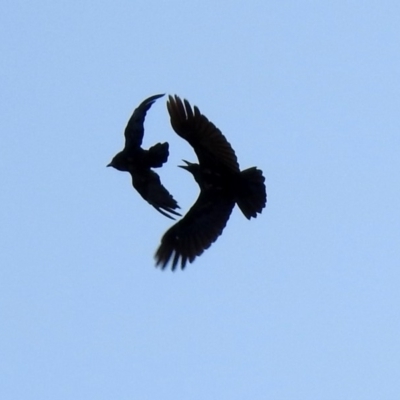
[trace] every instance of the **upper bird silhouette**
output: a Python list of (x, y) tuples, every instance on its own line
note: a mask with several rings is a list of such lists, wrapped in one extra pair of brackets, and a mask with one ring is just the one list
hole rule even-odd
[(125, 146), (123, 150), (114, 156), (112, 160), (107, 166), (116, 168), (117, 170), (130, 172), (133, 186), (142, 197), (158, 211), (165, 216), (169, 218), (174, 219), (171, 215), (181, 215), (174, 210), (179, 208), (177, 202), (162, 184), (157, 173), (150, 168), (159, 168), (167, 161), (169, 154), (169, 143), (158, 143), (146, 150), (141, 147), (144, 133), (144, 122), (146, 113), (157, 99), (165, 95), (163, 94), (158, 94), (145, 99), (134, 111), (126, 126), (124, 134), (125, 138)]
[(195, 105), (193, 109), (187, 100), (183, 100), (176, 96), (169, 96), (167, 106), (172, 126), (175, 132), (192, 146), (197, 156), (199, 164), (191, 163), (183, 160), (186, 165), (180, 167), (192, 173), (200, 188), (200, 193), (196, 201), (185, 216), (168, 230), (161, 239), (161, 243), (155, 255), (156, 265), (165, 268), (171, 260), (173, 271), (180, 264), (181, 269), (185, 268), (187, 261), (191, 263), (220, 236), (231, 214), (233, 207), (237, 204), (247, 219), (257, 216), (266, 205), (267, 198), (263, 172), (255, 167), (240, 171), (235, 153), (228, 141), (218, 128), (204, 116)]

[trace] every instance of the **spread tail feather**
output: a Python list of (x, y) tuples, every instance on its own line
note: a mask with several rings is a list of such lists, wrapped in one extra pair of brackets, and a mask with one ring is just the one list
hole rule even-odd
[(247, 219), (251, 219), (251, 217), (256, 217), (257, 213), (261, 213), (266, 204), (267, 200), (266, 188), (264, 183), (265, 179), (261, 171), (255, 167), (252, 167), (245, 170), (241, 171), (242, 182), (237, 199), (237, 204)]

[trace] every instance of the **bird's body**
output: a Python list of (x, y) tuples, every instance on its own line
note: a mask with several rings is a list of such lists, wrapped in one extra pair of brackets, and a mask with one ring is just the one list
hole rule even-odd
[(176, 268), (180, 262), (182, 270), (188, 261), (191, 262), (212, 244), (221, 234), (236, 203), (248, 220), (258, 215), (266, 205), (266, 193), (262, 171), (254, 167), (240, 171), (235, 153), (231, 146), (219, 129), (202, 114), (197, 107), (192, 108), (187, 100), (182, 101), (178, 96), (170, 96), (167, 105), (171, 120), (171, 124), (176, 133), (187, 141), (193, 148), (199, 161), (199, 165), (185, 161), (186, 165), (181, 167), (192, 173), (200, 188), (200, 193), (198, 198), (186, 215), (166, 232), (156, 253), (156, 264), (164, 268), (172, 261), (172, 269)]
[(143, 198), (163, 215), (172, 218), (170, 214), (181, 215), (175, 211), (179, 207), (176, 201), (162, 184), (158, 175), (150, 168), (159, 168), (167, 161), (169, 154), (169, 147), (168, 143), (158, 143), (146, 150), (141, 147), (144, 133), (144, 121), (147, 112), (154, 102), (164, 94), (152, 96), (143, 101), (134, 111), (125, 129), (125, 148), (114, 157), (109, 165), (120, 171), (125, 171), (129, 172), (132, 178), (132, 183), (134, 187)]

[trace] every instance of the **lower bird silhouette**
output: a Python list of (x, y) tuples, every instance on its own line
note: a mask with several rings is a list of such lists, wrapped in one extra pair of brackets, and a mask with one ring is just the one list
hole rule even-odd
[(126, 126), (124, 134), (125, 138), (125, 146), (123, 150), (114, 156), (112, 160), (107, 166), (122, 171), (126, 171), (130, 173), (133, 186), (144, 199), (163, 215), (169, 218), (174, 219), (171, 215), (181, 216), (174, 210), (179, 209), (178, 203), (161, 183), (159, 175), (151, 169), (160, 167), (167, 161), (169, 154), (169, 145), (167, 142), (163, 143), (158, 143), (146, 150), (141, 147), (144, 133), (144, 122), (146, 114), (154, 102), (165, 94), (158, 94), (145, 99), (134, 111)]
[(247, 219), (257, 216), (266, 205), (267, 197), (265, 185), (265, 179), (260, 169), (253, 167), (240, 171), (235, 153), (228, 141), (218, 128), (204, 116), (196, 106), (192, 108), (187, 100), (181, 100), (177, 95), (169, 97), (167, 106), (172, 126), (175, 132), (192, 146), (200, 163), (196, 164), (183, 160), (187, 164), (180, 167), (192, 173), (200, 188), (200, 193), (196, 201), (185, 216), (168, 230), (161, 239), (161, 243), (155, 255), (156, 265), (164, 269), (171, 262), (171, 267), (174, 271), (180, 263), (180, 267), (184, 269), (187, 263), (192, 263), (198, 255), (201, 255), (222, 233), (236, 203)]

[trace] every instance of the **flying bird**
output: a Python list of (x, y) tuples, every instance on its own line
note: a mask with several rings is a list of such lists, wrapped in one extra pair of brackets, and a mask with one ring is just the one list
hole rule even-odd
[(247, 219), (257, 216), (266, 205), (267, 197), (265, 185), (265, 179), (260, 169), (253, 167), (240, 171), (236, 155), (230, 144), (218, 128), (204, 116), (195, 105), (193, 109), (187, 100), (181, 100), (177, 95), (168, 97), (167, 106), (171, 123), (175, 132), (192, 146), (197, 156), (199, 163), (193, 163), (183, 160), (186, 165), (180, 167), (190, 172), (200, 187), (200, 193), (196, 201), (184, 217), (170, 228), (163, 236), (159, 247), (155, 254), (156, 264), (163, 269), (171, 262), (173, 271), (180, 265), (183, 270), (187, 263), (191, 263), (216, 241), (225, 227), (233, 209), (236, 203)]
[(165, 94), (158, 94), (145, 99), (134, 111), (126, 126), (124, 134), (125, 138), (125, 146), (123, 150), (115, 155), (107, 167), (113, 167), (120, 171), (126, 171), (130, 173), (133, 186), (142, 197), (158, 211), (166, 217), (173, 219), (172, 215), (181, 216), (175, 210), (180, 208), (177, 202), (162, 184), (159, 175), (151, 169), (154, 168), (159, 168), (167, 161), (169, 154), (169, 143), (158, 143), (146, 150), (141, 147), (144, 133), (144, 122), (146, 114), (154, 102)]

